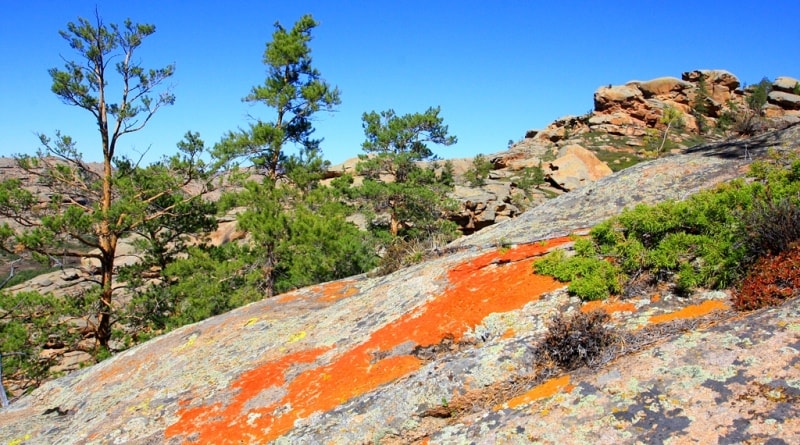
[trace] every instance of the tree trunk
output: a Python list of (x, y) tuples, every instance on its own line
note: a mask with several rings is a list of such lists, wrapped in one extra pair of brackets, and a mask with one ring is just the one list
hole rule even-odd
[(390, 229), (392, 236), (398, 236), (402, 223), (398, 220), (396, 215), (393, 211), (391, 214)]
[(275, 267), (276, 263), (275, 254), (275, 249), (274, 245), (270, 244), (266, 246), (267, 250), (262, 268), (262, 272), (264, 276), (264, 289), (267, 299), (275, 295)]
[(669, 122), (665, 130), (663, 139), (661, 144), (657, 152), (656, 157), (659, 157), (661, 152), (664, 147), (670, 130), (671, 124), (671, 122)]
[(98, 313), (98, 324), (95, 334), (96, 339), (101, 347), (107, 348), (111, 337), (111, 324), (114, 264), (117, 238), (112, 235), (107, 235), (101, 238), (101, 249), (102, 253), (101, 266), (101, 286), (100, 307)]

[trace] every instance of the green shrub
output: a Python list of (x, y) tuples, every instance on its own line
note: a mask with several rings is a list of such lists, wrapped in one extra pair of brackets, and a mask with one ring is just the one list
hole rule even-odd
[(723, 288), (736, 284), (748, 270), (748, 266), (759, 258), (780, 253), (800, 239), (800, 160), (797, 155), (774, 155), (766, 161), (753, 163), (751, 171), (754, 181), (735, 180), (711, 190), (700, 192), (681, 202), (669, 201), (654, 205), (639, 205), (597, 225), (590, 232), (591, 239), (580, 239), (575, 242), (576, 256), (568, 257), (562, 252), (553, 252), (535, 263), (536, 271), (570, 283), (569, 292), (588, 300), (602, 298), (620, 291), (625, 285), (626, 277), (646, 277), (655, 281), (673, 280), (677, 294), (687, 294), (698, 287)]
[(493, 168), (493, 164), (482, 154), (477, 154), (473, 160), (472, 167), (464, 173), (464, 177), (471, 186), (475, 187), (484, 185), (490, 173)]
[(532, 199), (532, 193), (534, 189), (538, 189), (545, 181), (545, 176), (541, 161), (541, 159), (536, 167), (526, 167), (524, 169), (519, 177), (514, 178), (515, 185), (523, 191), (528, 199)]
[[(562, 250), (556, 250), (534, 262), (534, 269), (536, 273), (552, 276), (561, 282), (569, 282), (568, 291), (584, 300), (596, 300), (606, 298), (612, 294), (621, 292), (622, 274), (618, 267), (592, 253), (595, 248), (588, 239), (576, 244), (576, 251), (581, 250), (575, 255), (568, 258)], [(581, 256), (582, 253), (588, 256)]]

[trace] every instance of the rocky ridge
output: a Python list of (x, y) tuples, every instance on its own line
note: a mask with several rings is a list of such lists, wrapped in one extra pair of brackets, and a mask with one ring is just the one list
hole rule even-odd
[[(733, 313), (726, 292), (699, 292), (687, 298), (674, 297), (668, 289), (623, 300), (584, 304), (566, 294), (561, 283), (531, 273), (531, 261), (551, 249), (570, 247), (570, 237), (631, 204), (680, 198), (743, 174), (752, 158), (762, 157), (767, 149), (800, 150), (800, 125), (752, 139), (701, 146), (680, 154), (638, 164), (547, 202), (521, 215), (459, 240), (438, 257), (383, 277), (360, 276), (292, 292), (177, 330), (63, 378), (49, 382), (0, 413), (0, 435), (12, 443), (404, 443), (658, 443), (689, 440), (711, 443), (765, 442), (790, 444), (799, 434), (800, 369), (796, 353), (800, 345), (800, 306), (796, 299), (776, 308), (745, 314)], [(627, 341), (593, 368), (555, 374), (535, 367), (535, 347), (553, 314), (597, 308), (611, 314), (613, 325), (627, 333)]]

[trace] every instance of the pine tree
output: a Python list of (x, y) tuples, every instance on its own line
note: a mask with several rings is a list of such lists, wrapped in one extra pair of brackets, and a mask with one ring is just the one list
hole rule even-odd
[[(39, 258), (68, 257), (93, 259), (99, 263), (99, 295), (97, 303), (97, 323), (93, 332), (100, 345), (106, 348), (110, 339), (115, 307), (113, 301), (117, 244), (120, 239), (145, 227), (165, 227), (184, 211), (194, 212), (192, 205), (207, 189), (212, 171), (201, 161), (202, 147), (184, 147), (181, 153), (145, 169), (119, 151), (121, 137), (142, 130), (159, 109), (174, 102), (173, 93), (162, 85), (174, 74), (174, 65), (148, 70), (138, 61), (138, 50), (146, 38), (155, 32), (156, 26), (125, 21), (122, 26), (105, 24), (97, 14), (93, 23), (84, 18), (68, 23), (67, 30), (59, 32), (77, 54), (77, 60), (67, 61), (64, 69), (51, 68), (52, 90), (65, 104), (87, 111), (97, 126), (100, 136), (97, 153), (102, 155), (102, 168), (94, 169), (85, 161), (72, 138), (56, 130), (55, 138), (39, 135), (43, 148), (34, 156), (17, 156), (18, 165), (45, 185), (50, 198), (48, 202), (40, 203), (38, 198), (11, 179), (0, 184), (0, 214), (16, 223), (13, 228), (6, 222), (0, 229), (0, 249), (12, 253), (30, 252)], [(200, 185), (198, 193), (188, 194), (182, 189), (192, 181)], [(109, 84), (121, 85), (116, 97)]]
[(448, 134), (448, 126), (443, 124), (443, 118), (439, 116), (440, 109), (431, 107), (423, 113), (416, 113), (397, 116), (393, 110), (365, 113), (362, 117), (366, 140), (361, 146), (367, 154), (362, 156), (357, 168), (366, 178), (361, 188), (362, 195), (368, 199), (377, 213), (388, 212), (390, 218), (389, 231), (393, 237), (401, 235), (416, 238), (423, 238), (436, 231), (455, 232), (444, 218), (447, 211), (453, 209), (453, 202), (446, 197), (446, 192), (453, 188), (436, 175), (435, 168), (422, 168), (416, 163), (437, 158), (427, 144), (431, 143), (448, 146), (457, 143), (457, 137)]

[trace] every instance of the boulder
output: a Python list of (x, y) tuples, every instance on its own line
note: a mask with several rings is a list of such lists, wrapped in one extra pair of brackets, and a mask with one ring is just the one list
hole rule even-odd
[(782, 77), (777, 77), (773, 83), (773, 90), (783, 92), (790, 93), (794, 93), (797, 86), (800, 82), (800, 80), (791, 77), (781, 76)]
[(573, 190), (583, 185), (597, 180), (603, 177), (610, 175), (612, 171), (605, 163), (601, 161), (590, 151), (578, 145), (568, 145), (560, 150), (560, 157), (548, 164), (548, 170), (546, 174), (551, 183), (564, 190), (569, 191)]
[(704, 76), (708, 85), (724, 86), (730, 91), (737, 89), (741, 84), (738, 78), (731, 73), (725, 70), (696, 70), (682, 73), (682, 79), (689, 82), (696, 83)]
[(644, 100), (644, 96), (641, 90), (637, 87), (633, 85), (615, 86), (607, 86), (601, 87), (594, 93), (594, 103), (595, 111), (602, 111), (625, 108), (630, 108), (632, 102), (640, 102)]
[(51, 367), (49, 370), (54, 373), (64, 372), (79, 369), (86, 364), (88, 364), (94, 360), (92, 356), (86, 352), (77, 350), (75, 351), (71, 351), (64, 353), (58, 365)]
[(342, 163), (328, 167), (323, 178), (327, 179), (339, 177), (347, 173), (354, 174), (356, 173), (356, 165), (361, 161), (359, 157), (355, 157), (347, 160)]
[(693, 89), (695, 87), (690, 83), (674, 77), (661, 77), (649, 81), (641, 82), (630, 82), (629, 84), (635, 83), (647, 99), (654, 96), (668, 96), (674, 93), (681, 93), (684, 91)]
[(768, 101), (784, 109), (791, 110), (800, 110), (800, 96), (791, 93), (787, 93), (782, 91), (771, 91), (768, 95)]

